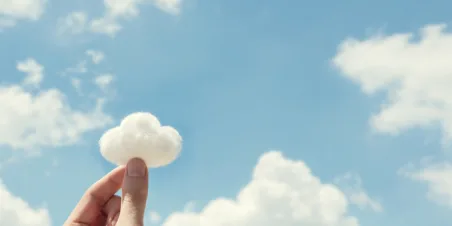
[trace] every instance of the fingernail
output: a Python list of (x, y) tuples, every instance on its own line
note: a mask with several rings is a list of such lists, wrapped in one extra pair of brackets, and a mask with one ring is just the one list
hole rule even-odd
[(127, 165), (127, 175), (133, 177), (141, 177), (145, 176), (147, 168), (143, 160), (137, 158), (133, 158), (135, 159), (130, 160)]

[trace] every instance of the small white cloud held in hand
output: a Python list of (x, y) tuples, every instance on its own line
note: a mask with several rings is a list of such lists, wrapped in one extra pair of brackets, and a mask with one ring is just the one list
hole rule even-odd
[(149, 168), (158, 168), (169, 164), (175, 160), (180, 154), (182, 147), (182, 139), (177, 130), (169, 126), (162, 126), (157, 118), (150, 113), (138, 112), (129, 115), (123, 119), (120, 125), (105, 132), (99, 141), (100, 151), (103, 157), (107, 160), (117, 165), (125, 165), (127, 161), (133, 158), (139, 158), (143, 159)]

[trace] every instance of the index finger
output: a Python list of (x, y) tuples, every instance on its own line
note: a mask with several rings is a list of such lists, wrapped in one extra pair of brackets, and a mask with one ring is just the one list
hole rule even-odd
[(103, 207), (108, 201), (121, 187), (124, 176), (125, 170), (125, 166), (120, 166), (109, 173), (90, 187), (85, 193), (71, 214), (68, 220), (68, 223), (72, 223), (85, 224), (89, 225), (97, 219), (101, 213)]

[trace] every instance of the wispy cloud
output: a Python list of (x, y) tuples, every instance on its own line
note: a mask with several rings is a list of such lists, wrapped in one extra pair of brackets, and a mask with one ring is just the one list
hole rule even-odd
[(338, 186), (342, 189), (352, 204), (357, 206), (361, 209), (369, 209), (376, 212), (383, 212), (383, 207), (381, 203), (375, 199), (370, 197), (367, 193), (363, 187), (361, 178), (358, 174), (349, 172), (342, 176), (336, 177), (335, 181)]
[(139, 16), (141, 6), (151, 3), (161, 10), (167, 13), (175, 16), (180, 14), (182, 5), (182, 0), (108, 0), (104, 0), (105, 11), (102, 17), (100, 17), (89, 19), (87, 13), (82, 11), (78, 11), (72, 12), (64, 18), (61, 18), (56, 31), (60, 34), (65, 34), (76, 35), (88, 32), (108, 35), (108, 36), (113, 37), (120, 31), (122, 30), (121, 22)]
[(444, 162), (435, 163), (433, 162), (425, 163), (420, 167), (415, 167), (412, 163), (400, 169), (399, 174), (414, 181), (422, 183), (426, 185), (428, 190), (427, 193), (427, 198), (433, 202), (447, 207), (452, 209), (452, 163), (444, 161)]

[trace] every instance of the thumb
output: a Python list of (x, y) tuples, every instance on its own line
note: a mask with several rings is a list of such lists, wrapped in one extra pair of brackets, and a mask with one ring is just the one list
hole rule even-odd
[(117, 224), (119, 226), (143, 226), (144, 212), (145, 210), (148, 192), (148, 172), (147, 167), (144, 161), (140, 159), (136, 158), (131, 160), (127, 164), (127, 168), (122, 187), (122, 201), (120, 213)]

